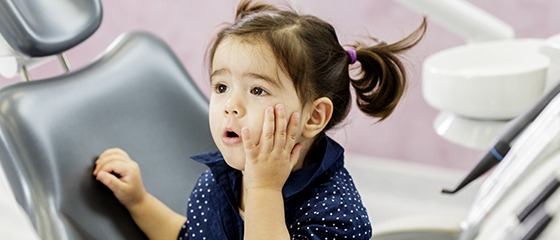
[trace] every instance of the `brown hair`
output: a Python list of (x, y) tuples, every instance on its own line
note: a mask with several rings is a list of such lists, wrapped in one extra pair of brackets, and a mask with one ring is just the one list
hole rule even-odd
[(298, 95), (303, 104), (307, 103), (321, 97), (328, 97), (333, 103), (334, 107), (333, 116), (325, 128), (325, 132), (342, 121), (347, 115), (350, 109), (351, 94), (349, 85), (353, 86), (355, 90), (359, 109), (368, 115), (377, 118), (382, 121), (392, 113), (406, 88), (407, 78), (403, 64), (397, 55), (416, 45), (423, 37), (427, 27), (425, 17), (418, 29), (403, 39), (392, 44), (378, 43), (371, 46), (358, 42), (350, 46), (356, 51), (358, 61), (361, 65), (357, 79), (350, 79), (349, 66), (351, 62), (350, 56), (339, 42), (334, 28), (328, 23), (316, 17), (309, 15), (301, 15), (290, 9), (282, 10), (276, 7), (261, 3), (254, 3), (250, 0), (242, 0), (238, 6), (235, 22), (227, 26), (219, 32), (209, 51), (210, 67), (217, 47), (226, 38), (230, 36), (242, 37), (243, 41), (251, 41), (268, 44), (283, 70), (289, 75), (292, 80)]

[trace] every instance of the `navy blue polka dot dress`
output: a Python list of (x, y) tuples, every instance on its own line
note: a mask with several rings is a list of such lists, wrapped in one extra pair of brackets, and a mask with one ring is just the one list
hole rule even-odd
[[(344, 167), (343, 147), (325, 135), (319, 143), (319, 147), (324, 151), (323, 161), (318, 161), (292, 173), (288, 179), (283, 189), (286, 223), (292, 239), (370, 239), (372, 235), (372, 228), (365, 208), (350, 175)], [(242, 173), (228, 166), (219, 152), (214, 152), (193, 156), (194, 159), (207, 165), (209, 169), (200, 176), (189, 198), (186, 215), (187, 219), (180, 232), (178, 239), (243, 239), (244, 224), (239, 212)]]

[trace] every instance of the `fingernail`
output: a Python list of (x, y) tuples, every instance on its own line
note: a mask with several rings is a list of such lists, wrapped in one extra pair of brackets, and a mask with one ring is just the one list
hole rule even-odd
[(273, 109), (274, 108), (271, 107), (267, 108), (266, 112), (267, 110), (267, 113), (272, 114), (273, 114)]
[(277, 107), (278, 112), (279, 111), (283, 111), (284, 109), (283, 104), (278, 104)]
[(295, 112), (294, 115), (294, 120), (297, 122), (299, 122), (300, 118), (300, 113), (299, 112)]

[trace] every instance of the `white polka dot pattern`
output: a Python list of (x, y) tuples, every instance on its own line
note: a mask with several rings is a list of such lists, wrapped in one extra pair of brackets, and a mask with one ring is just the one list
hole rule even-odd
[[(344, 167), (333, 173), (325, 174), (317, 179), (304, 190), (285, 201), (287, 226), (293, 239), (370, 239), (372, 235), (371, 225), (366, 210), (361, 202), (361, 198), (350, 176)], [(233, 210), (227, 212), (234, 216), (226, 216), (222, 215), (224, 211), (212, 207), (222, 205), (227, 206), (231, 205), (225, 195), (213, 193), (222, 190), (210, 170), (201, 175), (192, 192), (188, 202), (187, 213), (188, 220), (182, 228), (178, 239), (227, 239), (226, 231), (235, 231), (242, 228), (243, 221), (236, 221), (242, 226), (235, 226), (235, 222), (227, 219), (239, 219), (238, 212)], [(231, 222), (232, 226), (223, 227), (223, 222)]]
[[(293, 239), (370, 239), (372, 235), (372, 228), (366, 210), (363, 206), (360, 196), (350, 176), (344, 166), (344, 150), (342, 146), (328, 136), (324, 136), (317, 140), (316, 151), (324, 151), (323, 159), (314, 162), (292, 173), (288, 179), (283, 189), (286, 225)], [(180, 232), (179, 239), (243, 239), (244, 223), (240, 216), (238, 208), (240, 200), (242, 173), (228, 166), (219, 152), (213, 152), (196, 155), (192, 157), (195, 161), (206, 164), (210, 169), (201, 175), (190, 196), (187, 209), (187, 220)]]
[[(371, 225), (366, 210), (361, 202), (361, 198), (347, 170), (343, 168), (328, 177), (328, 180), (320, 178), (321, 183), (306, 194), (307, 198), (300, 204), (298, 208), (286, 211), (287, 219), (294, 219), (287, 225), (293, 239), (370, 239), (372, 235)], [(301, 202), (301, 197), (297, 199)]]

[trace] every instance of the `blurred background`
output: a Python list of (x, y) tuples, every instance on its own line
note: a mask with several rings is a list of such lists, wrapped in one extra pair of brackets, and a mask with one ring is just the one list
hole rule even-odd
[[(432, 126), (437, 111), (426, 103), (421, 92), (421, 76), (422, 62), (427, 56), (444, 49), (465, 44), (467, 40), (429, 19), (429, 26), (424, 41), (404, 56), (409, 70), (410, 82), (406, 95), (391, 117), (379, 123), (361, 113), (355, 106), (344, 124), (329, 133), (345, 147), (346, 151), (353, 154), (461, 169), (467, 169), (475, 165), (483, 153), (447, 141), (437, 135)], [(204, 93), (208, 95), (210, 91), (205, 54), (208, 46), (220, 24), (232, 21), (237, 1), (209, 0), (205, 1), (179, 0), (122, 0), (118, 1), (102, 0), (104, 14), (101, 26), (93, 36), (67, 53), (70, 62), (74, 71), (92, 61), (112, 43), (121, 33), (136, 30), (145, 30), (155, 33), (170, 45)], [(304, 0), (286, 2), (303, 13), (315, 15), (329, 22), (336, 28), (341, 44), (348, 44), (368, 36), (372, 36), (387, 42), (397, 41), (417, 28), (422, 20), (422, 15), (409, 9), (398, 1), (376, 0), (356, 0), (350, 1), (324, 0), (320, 1)], [(560, 1), (552, 0), (472, 0), (471, 3), (497, 17), (513, 27), (516, 38), (545, 38), (560, 33)], [(42, 65), (30, 71), (31, 79), (44, 79), (64, 72), (55, 62)], [(19, 82), (19, 78), (5, 79), (0, 77), (0, 87)]]

